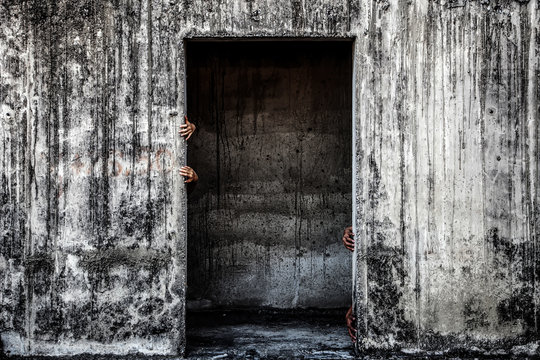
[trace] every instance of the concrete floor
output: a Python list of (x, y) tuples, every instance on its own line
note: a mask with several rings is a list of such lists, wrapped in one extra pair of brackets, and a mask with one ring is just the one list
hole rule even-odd
[(187, 359), (354, 359), (353, 349), (346, 330), (344, 317), (346, 309), (326, 311), (294, 311), (290, 310), (282, 312), (260, 310), (246, 311), (213, 311), (189, 313), (187, 319)]
[[(344, 316), (347, 309), (337, 309), (333, 310), (286, 310), (282, 311), (268, 310), (224, 310), (201, 310), (187, 312), (187, 352), (185, 358), (170, 356), (147, 356), (135, 354), (126, 356), (94, 355), (85, 354), (69, 357), (32, 356), (28, 357), (7, 357), (14, 360), (171, 360), (256, 359), (260, 360), (295, 359), (308, 359), (319, 360), (323, 359), (400, 360), (465, 360), (540, 359), (536, 356), (527, 356), (515, 354), (485, 355), (474, 350), (455, 353), (436, 353), (432, 354), (420, 353), (388, 352), (364, 354), (355, 357), (352, 346), (346, 331)], [(0, 350), (0, 359), (6, 358)]]

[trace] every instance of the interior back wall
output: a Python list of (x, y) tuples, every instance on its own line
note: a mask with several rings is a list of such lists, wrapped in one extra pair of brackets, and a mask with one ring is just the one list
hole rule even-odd
[(340, 239), (344, 227), (351, 225), (351, 178), (352, 42), (329, 42), (256, 42), (194, 42), (187, 45), (188, 113), (199, 129), (188, 148), (188, 163), (199, 173), (200, 181), (188, 202), (188, 300), (210, 300), (213, 306), (263, 306), (285, 308), (308, 307), (343, 307), (351, 304), (351, 253), (344, 248)]

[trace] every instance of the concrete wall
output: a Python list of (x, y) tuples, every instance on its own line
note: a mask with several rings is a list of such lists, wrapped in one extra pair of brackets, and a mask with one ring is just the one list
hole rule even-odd
[(351, 255), (339, 241), (344, 227), (351, 224), (352, 92), (352, 42), (251, 42), (194, 42), (187, 45), (187, 74), (188, 114), (200, 129), (188, 146), (188, 163), (199, 173), (200, 181), (188, 201), (188, 305), (221, 306), (263, 306), (285, 308), (308, 307), (349, 307), (351, 300)]
[(150, 2), (40, 1), (2, 1), (1, 6), (0, 55), (1, 157), (0, 220), (2, 224), (0, 256), (0, 326), (4, 350), (13, 353), (38, 354), (65, 354), (83, 352), (115, 352), (176, 353), (183, 348), (183, 323), (185, 259), (182, 180), (176, 170), (183, 161), (183, 143), (176, 133), (182, 115), (181, 60), (178, 38), (169, 34), (177, 30), (175, 13), (166, 14)]
[[(420, 2), (374, 2), (363, 8), (359, 18), (362, 30), (356, 46), (357, 152), (357, 229), (362, 245), (358, 252), (357, 292), (360, 317), (361, 346), (369, 348), (474, 349), (512, 349), (516, 352), (536, 351), (538, 338), (538, 278), (540, 271), (538, 237), (540, 229), (539, 185), (540, 22), (538, 1)], [(513, 347), (529, 343), (530, 347)]]
[(361, 245), (356, 258), (358, 276), (354, 277), (363, 348), (411, 347), (445, 349), (467, 344), (494, 349), (535, 342), (538, 338), (538, 226), (539, 9), (538, 0), (358, 1), (175, 0), (165, 1), (5, 1), (0, 2), (0, 93), (1, 173), (0, 326), (4, 350), (17, 353), (138, 352), (175, 353), (183, 351), (183, 303), (185, 288), (185, 194), (176, 169), (184, 163), (184, 145), (175, 133), (184, 111), (183, 37), (259, 36), (356, 37), (354, 59), (355, 152), (353, 161), (355, 226)]

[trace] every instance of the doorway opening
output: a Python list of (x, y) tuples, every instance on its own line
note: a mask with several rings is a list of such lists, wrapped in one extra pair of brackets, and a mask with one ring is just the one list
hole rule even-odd
[[(197, 125), (197, 131), (188, 143), (188, 164), (199, 174), (199, 181), (188, 201), (188, 263), (187, 316), (188, 354), (200, 340), (205, 324), (217, 329), (216, 317), (255, 326), (262, 317), (267, 324), (278, 317), (282, 322), (301, 314), (339, 326), (344, 346), (350, 347), (343, 319), (351, 298), (352, 258), (341, 242), (342, 229), (351, 224), (352, 156), (352, 41), (259, 40), (239, 41), (194, 41), (186, 41), (186, 73), (188, 118)], [(215, 333), (230, 333), (230, 329), (221, 329)], [(305, 325), (315, 330), (319, 323)]]

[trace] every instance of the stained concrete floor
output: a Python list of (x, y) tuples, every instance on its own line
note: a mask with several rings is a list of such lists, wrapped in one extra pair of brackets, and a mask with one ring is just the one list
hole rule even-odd
[(247, 311), (230, 310), (226, 311), (202, 311), (188, 313), (187, 322), (187, 359), (355, 359), (353, 349), (346, 330), (344, 317), (347, 309), (319, 311), (313, 310), (289, 311), (255, 310)]
[(401, 360), (459, 360), (488, 359), (492, 360), (507, 359), (539, 359), (539, 356), (528, 356), (512, 354), (488, 355), (482, 352), (465, 350), (455, 353), (438, 352), (434, 353), (386, 352), (355, 355), (352, 344), (348, 336), (345, 324), (345, 314), (348, 309), (320, 310), (292, 310), (282, 311), (261, 309), (261, 310), (195, 311), (187, 313), (187, 359), (235, 359), (263, 359), (267, 360), (286, 359), (309, 359), (318, 360), (322, 359)]
[(295, 359), (311, 359), (315, 360), (328, 359), (336, 360), (343, 359), (378, 360), (465, 360), (540, 359), (540, 356), (526, 356), (518, 354), (485, 355), (481, 353), (465, 351), (461, 353), (417, 354), (388, 352), (354, 355), (352, 345), (347, 335), (344, 317), (347, 309), (338, 309), (334, 310), (310, 310), (288, 311), (262, 310), (190, 311), (187, 315), (187, 352), (185, 358), (170, 356), (146, 356), (137, 354), (121, 356), (83, 354), (70, 357), (31, 356), (27, 357), (7, 357), (0, 351), (0, 359), (28, 360), (169, 360), (256, 359), (260, 360)]

